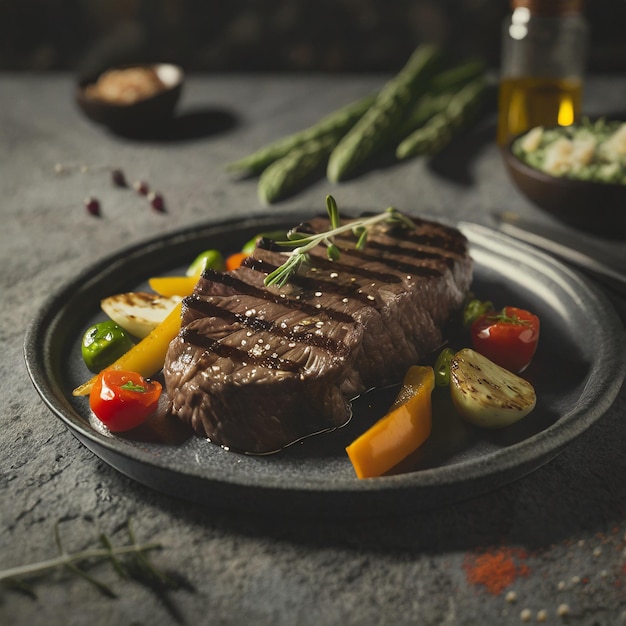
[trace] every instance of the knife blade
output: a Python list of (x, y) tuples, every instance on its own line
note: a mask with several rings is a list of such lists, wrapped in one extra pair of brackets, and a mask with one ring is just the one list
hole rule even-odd
[(498, 227), (501, 232), (541, 249), (576, 267), (608, 287), (616, 291), (622, 295), (626, 295), (626, 262), (622, 262), (618, 259), (612, 260), (610, 265), (601, 261), (583, 250), (584, 242), (573, 235), (541, 223), (529, 220), (515, 213), (501, 212), (494, 215), (498, 223)]

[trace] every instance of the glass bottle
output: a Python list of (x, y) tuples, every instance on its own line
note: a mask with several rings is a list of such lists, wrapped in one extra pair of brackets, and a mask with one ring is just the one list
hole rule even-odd
[(503, 145), (513, 136), (535, 126), (571, 125), (580, 117), (583, 82), (587, 51), (588, 29), (584, 16), (582, 0), (511, 0), (512, 13), (503, 25), (497, 136), (498, 144)]

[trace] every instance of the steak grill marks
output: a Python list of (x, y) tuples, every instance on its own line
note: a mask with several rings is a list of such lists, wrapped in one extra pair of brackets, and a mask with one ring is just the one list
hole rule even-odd
[[(429, 247), (445, 251), (461, 257), (465, 255), (466, 251), (464, 238), (459, 236), (458, 230), (439, 223), (430, 222), (417, 218), (411, 218), (416, 228), (409, 231), (401, 225), (391, 225), (387, 227), (385, 235), (391, 239), (410, 241), (417, 245)], [(368, 239), (367, 246), (371, 248), (390, 249), (394, 244)], [(297, 227), (297, 231), (304, 234), (316, 234), (310, 223), (305, 223)], [(271, 240), (261, 239), (258, 246), (273, 250), (280, 249)], [(335, 236), (335, 241), (354, 241), (343, 235)], [(424, 228), (424, 232), (419, 231)], [(445, 258), (442, 254), (440, 258)]]
[[(396, 260), (392, 258), (385, 258), (384, 260), (398, 271), (406, 272), (407, 274), (428, 277), (432, 277), (441, 276), (443, 272), (439, 269), (428, 266)], [(380, 262), (380, 256), (376, 255), (371, 255), (364, 252), (359, 252), (359, 256), (362, 260), (367, 261)], [(433, 259), (444, 259), (439, 255), (433, 255), (427, 256), (425, 255), (421, 257), (425, 260), (428, 258)], [(344, 253), (354, 255), (354, 251), (349, 250)], [(398, 247), (399, 254), (403, 253), (402, 249)]]
[[(282, 337), (291, 342), (298, 342), (323, 349), (338, 356), (344, 356), (348, 353), (345, 344), (311, 331), (297, 332), (294, 328), (284, 327), (253, 315), (231, 312), (194, 294), (185, 300), (186, 307), (203, 315), (218, 318), (233, 324)], [(342, 243), (342, 255), (356, 257), (362, 262), (385, 263), (397, 270), (412, 275), (427, 277), (442, 276), (442, 270), (420, 263), (427, 260), (443, 262), (448, 266), (454, 265), (454, 259), (441, 253), (414, 249), (408, 250), (400, 245), (388, 245), (379, 241), (368, 241), (368, 247), (386, 252), (385, 257), (354, 249), (354, 240), (341, 236), (336, 238), (337, 243)], [(258, 288), (230, 274), (218, 272), (208, 269), (204, 274), (213, 281), (226, 285), (239, 293), (249, 295), (315, 316), (322, 314), (333, 320), (353, 323), (353, 317), (331, 307), (314, 306), (296, 299), (274, 295), (271, 291)], [(185, 341), (221, 356), (243, 363), (249, 363), (269, 368), (295, 372), (301, 369), (298, 364), (277, 356), (255, 356), (243, 349), (226, 345), (219, 340), (207, 337), (186, 327), (181, 333)], [(297, 274), (290, 279), (292, 283), (303, 290), (334, 294), (379, 309), (371, 296), (363, 292), (356, 282), (348, 283)], [(403, 280), (395, 274), (372, 271), (364, 265), (350, 265), (320, 257), (315, 257), (315, 269), (331, 270), (337, 274), (343, 272), (381, 283), (397, 283)], [(449, 244), (452, 238), (444, 236), (425, 235), (403, 232), (404, 237), (418, 243), (430, 246)], [(261, 259), (249, 257), (242, 262), (245, 267), (267, 275), (279, 267)], [(261, 240), (260, 247), (267, 249), (276, 249), (270, 240)], [(414, 262), (406, 262), (409, 253), (415, 258)]]
[[(188, 308), (199, 312), (203, 315), (213, 317), (257, 331), (264, 331), (287, 339), (291, 342), (297, 341), (304, 342), (310, 345), (328, 350), (340, 356), (344, 356), (347, 352), (345, 345), (328, 337), (319, 335), (309, 330), (304, 325), (304, 331), (300, 332), (295, 329), (298, 327), (284, 327), (271, 321), (265, 320), (255, 316), (233, 312), (193, 295), (186, 299), (185, 303)], [(222, 356), (226, 354), (220, 354), (218, 346), (222, 344), (217, 340), (207, 338), (185, 327), (182, 332), (186, 340), (193, 344), (212, 350)], [(238, 356), (229, 352), (228, 356)], [(244, 351), (240, 351), (244, 355), (249, 354)], [(283, 363), (283, 359), (278, 359)]]
[(294, 372), (298, 372), (301, 368), (298, 364), (292, 361), (278, 357), (268, 356), (255, 356), (239, 348), (224, 344), (217, 340), (212, 339), (200, 334), (194, 330), (186, 328), (181, 333), (185, 341), (202, 348), (213, 352), (221, 357), (229, 358), (240, 363), (247, 363), (272, 369)]
[[(344, 357), (349, 353), (346, 345), (322, 334), (317, 333), (306, 325), (297, 324), (293, 327), (283, 326), (248, 313), (244, 314), (230, 311), (195, 294), (185, 299), (185, 306), (205, 316), (214, 317), (243, 328), (249, 328), (256, 332), (263, 331), (285, 339), (291, 343), (296, 342), (322, 349), (338, 357)], [(300, 311), (320, 319), (323, 317), (340, 322), (354, 323), (353, 317), (330, 307), (320, 307), (308, 304), (292, 298), (276, 296), (269, 291), (260, 289), (232, 275), (209, 270), (204, 275), (210, 275), (211, 280), (229, 286), (238, 292), (278, 304), (286, 308)], [(278, 356), (267, 355), (256, 356), (241, 348), (227, 345), (218, 340), (208, 337), (188, 328), (183, 328), (181, 334), (186, 342), (237, 362), (252, 364), (273, 369), (296, 372), (302, 369), (298, 364)], [(365, 294), (356, 292), (357, 287), (351, 285), (344, 287), (332, 281), (321, 281), (298, 276), (292, 282), (303, 288), (318, 291), (325, 289), (368, 304), (372, 304)], [(246, 266), (253, 270), (268, 273), (277, 267), (263, 261), (255, 260)]]
[[(401, 280), (397, 275), (380, 272), (373, 272), (366, 268), (357, 266), (351, 266), (346, 264), (342, 264), (340, 260), (336, 261), (331, 261), (322, 257), (315, 258), (315, 268), (324, 270), (328, 269), (338, 273), (343, 271), (352, 275), (363, 277), (369, 280), (376, 280), (380, 282), (399, 283)], [(249, 257), (242, 262), (244, 266), (266, 273), (270, 273), (279, 267), (266, 261)], [(337, 282), (334, 281), (321, 284), (335, 290), (335, 293), (339, 293)], [(295, 275), (289, 281), (296, 284), (306, 278), (300, 275)], [(342, 254), (349, 254), (351, 250), (342, 250)], [(300, 282), (303, 287), (304, 283)]]
[[(217, 272), (213, 270), (207, 270), (204, 275), (213, 282), (228, 286), (233, 289), (236, 293), (253, 296), (253, 297), (295, 310), (299, 310), (309, 315), (316, 316), (320, 316), (320, 308), (301, 301), (277, 295), (269, 290), (261, 289), (242, 280), (231, 274)], [(333, 309), (327, 308), (324, 311), (330, 319), (348, 323), (353, 322), (353, 318), (349, 315)], [(276, 269), (276, 265), (266, 264), (270, 268)], [(296, 283), (293, 278), (291, 283)], [(251, 269), (259, 269), (252, 266)]]

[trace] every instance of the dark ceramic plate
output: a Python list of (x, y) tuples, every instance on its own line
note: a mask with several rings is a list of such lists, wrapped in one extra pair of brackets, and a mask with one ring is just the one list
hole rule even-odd
[(82, 443), (111, 466), (144, 485), (170, 495), (213, 506), (252, 511), (327, 518), (400, 513), (443, 505), (500, 487), (540, 467), (581, 434), (605, 412), (617, 394), (626, 369), (626, 342), (622, 325), (608, 301), (579, 276), (556, 261), (491, 230), (473, 227), (466, 230), (475, 262), (474, 289), (477, 297), (533, 309), (542, 319), (542, 339), (536, 358), (526, 373), (536, 387), (539, 402), (534, 412), (516, 425), (494, 432), (476, 429), (458, 420), (445, 393), (435, 393), (435, 422), (431, 438), (391, 476), (358, 481), (343, 449), (356, 435), (384, 413), (398, 390), (390, 389), (366, 394), (354, 403), (352, 422), (340, 430), (308, 439), (271, 456), (249, 456), (232, 453), (186, 432), (175, 420), (158, 418), (125, 436), (113, 436), (98, 426), (89, 413), (87, 398), (74, 398), (70, 391), (89, 377), (80, 357), (80, 339), (85, 328), (102, 317), (98, 302), (105, 296), (142, 287), (149, 276), (180, 272), (198, 252), (211, 247), (234, 251), (257, 233), (297, 223), (303, 216), (287, 216), (280, 220), (273, 216), (194, 227), (122, 251), (92, 267), (53, 295), (31, 325), (25, 339), (25, 356), (31, 379), (44, 401)]

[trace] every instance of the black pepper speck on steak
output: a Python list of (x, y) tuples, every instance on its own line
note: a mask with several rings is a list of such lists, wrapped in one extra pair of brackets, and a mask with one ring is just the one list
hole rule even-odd
[[(311, 251), (311, 266), (303, 267), (283, 288), (263, 286), (266, 275), (286, 260), (285, 252), (262, 242), (240, 268), (226, 273), (205, 271), (192, 295), (184, 300), (181, 332), (170, 346), (163, 371), (173, 413), (192, 427), (195, 433), (233, 450), (252, 453), (272, 453), (304, 437), (344, 425), (350, 418), (350, 399), (369, 388), (400, 381), (409, 366), (418, 362), (442, 345), (442, 328), (463, 302), (471, 282), (472, 266), (465, 237), (456, 229), (425, 220), (415, 220), (415, 229), (387, 224), (373, 227), (364, 251), (356, 251), (354, 237), (344, 236), (334, 239), (342, 253), (338, 261), (329, 261), (322, 246)], [(316, 218), (299, 229), (322, 233), (329, 228), (328, 219)]]

